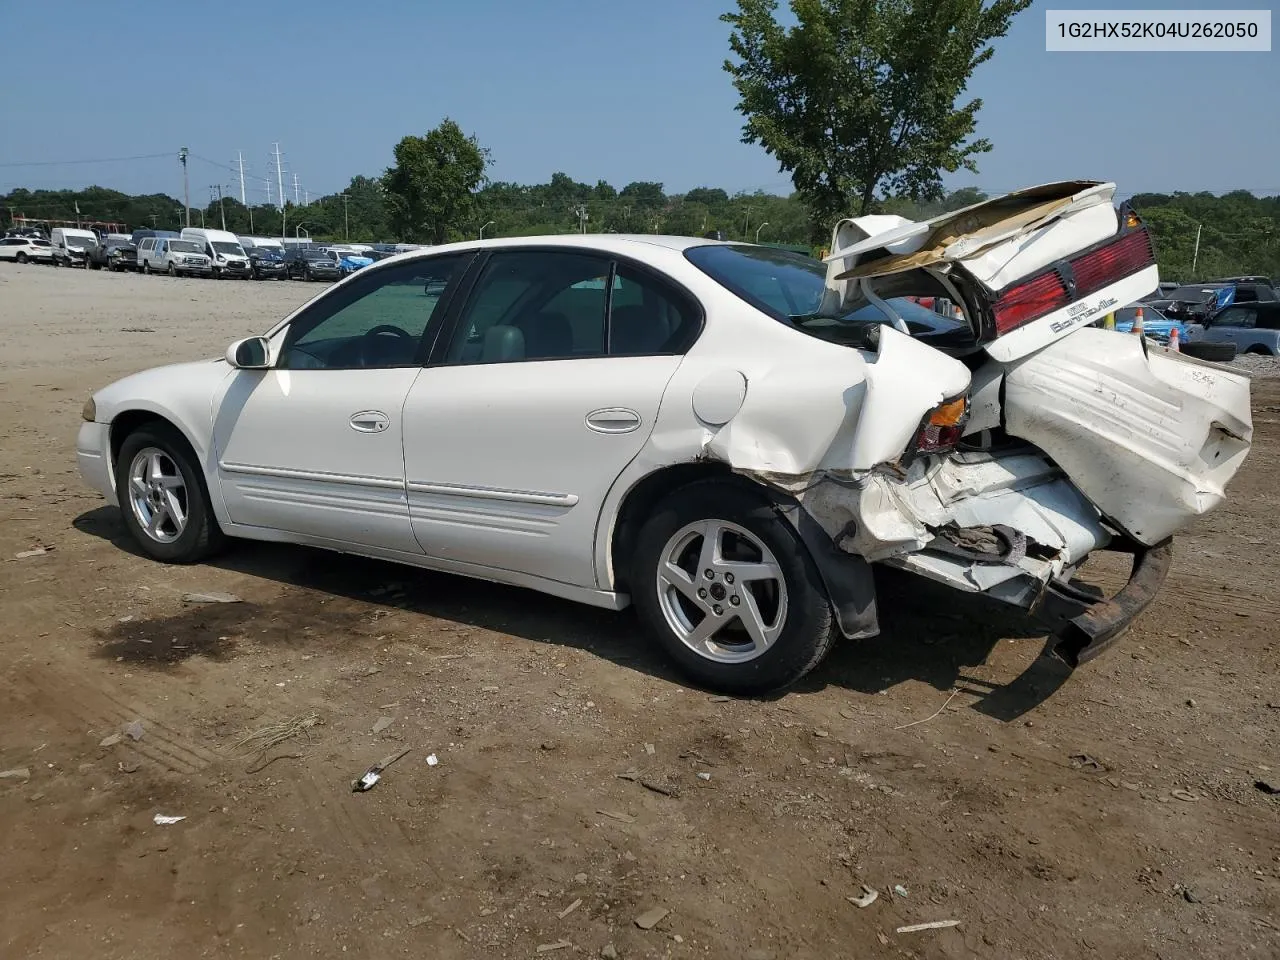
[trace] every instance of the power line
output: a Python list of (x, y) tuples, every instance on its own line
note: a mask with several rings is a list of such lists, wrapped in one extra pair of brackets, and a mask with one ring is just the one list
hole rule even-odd
[(35, 166), (47, 166), (97, 164), (124, 162), (152, 159), (167, 159), (173, 154), (170, 150), (164, 153), (110, 158), (68, 160), (55, 160), (10, 162), (0, 163), (0, 168), (9, 168)]

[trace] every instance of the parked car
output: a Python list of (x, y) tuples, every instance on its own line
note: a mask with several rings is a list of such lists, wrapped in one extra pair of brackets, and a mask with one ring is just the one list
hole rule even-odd
[(1257, 354), (1274, 356), (1280, 354), (1280, 301), (1260, 301), (1233, 304), (1218, 312), (1204, 324), (1191, 325), (1194, 337), (1210, 343), (1233, 343), (1238, 353)]
[(1169, 343), (1172, 330), (1176, 328), (1182, 341), (1186, 342), (1188, 325), (1178, 320), (1172, 319), (1150, 304), (1141, 303), (1115, 310), (1115, 328), (1118, 332), (1131, 333), (1139, 308), (1143, 311), (1143, 323), (1144, 335), (1148, 338), (1164, 345)]
[(200, 228), (183, 228), (182, 239), (196, 242), (201, 250), (209, 259), (212, 266), (212, 275), (219, 280), (223, 277), (246, 279), (251, 276), (249, 259), (235, 235), (229, 231)]
[(282, 250), (274, 247), (260, 246), (253, 246), (248, 249), (248, 255), (250, 262), (252, 275), (256, 280), (273, 279), (288, 279), (288, 271)]
[(1219, 311), (1236, 302), (1272, 302), (1278, 299), (1276, 292), (1265, 278), (1246, 277), (1208, 281), (1197, 284), (1186, 284), (1169, 293), (1168, 297), (1150, 302), (1172, 318), (1189, 323), (1203, 323)]
[(111, 271), (136, 270), (138, 266), (136, 249), (129, 236), (121, 234), (105, 234), (99, 238), (98, 242), (87, 251), (86, 265), (92, 269), (106, 268)]
[(376, 262), (366, 252), (358, 251), (354, 249), (329, 247), (322, 249), (327, 251), (337, 263), (340, 273), (345, 275)]
[(210, 257), (202, 252), (200, 244), (193, 240), (188, 239), (161, 237), (148, 237), (143, 240), (140, 255), (143, 273), (163, 272), (171, 276), (213, 276), (213, 269)]
[(50, 241), (30, 236), (7, 236), (0, 239), (0, 260), (11, 260), (24, 264), (30, 262), (45, 263), (54, 264), (54, 255)]
[(89, 230), (59, 227), (52, 230), (50, 238), (55, 265), (76, 266), (86, 266), (88, 249), (97, 244), (97, 235)]
[[(1088, 324), (1157, 284), (1152, 238), (1132, 210), (1113, 208), (1114, 183), (1042, 185), (922, 224), (880, 215), (840, 221), (826, 263), (778, 249), (684, 237), (565, 235), (447, 244), (370, 266), (292, 312), (262, 336), (232, 342), (223, 358), (146, 370), (101, 389), (86, 403), (76, 449), (83, 478), (121, 508), (127, 530), (146, 555), (165, 562), (200, 561), (231, 537), (303, 543), (521, 586), (614, 610), (634, 602), (649, 633), (698, 684), (743, 694), (791, 684), (821, 660), (836, 639), (876, 635), (875, 562), (1054, 617), (1058, 657), (1073, 667), (1103, 652), (1154, 596), (1171, 567), (1171, 537), (1218, 504), (1251, 447), (1249, 378)], [(934, 318), (919, 333), (880, 295), (939, 296), (943, 282), (965, 303), (965, 316), (940, 339)], [(1131, 555), (1133, 572), (1118, 594), (1104, 600), (1070, 583), (1088, 555), (1106, 549)]]
[(284, 257), (288, 277), (292, 279), (315, 280), (337, 280), (341, 275), (339, 265), (328, 253), (318, 249), (294, 247), (287, 250)]
[(180, 233), (177, 231), (149, 228), (140, 228), (134, 230), (130, 236), (130, 238), (136, 248), (141, 249), (141, 245), (143, 240), (148, 237), (157, 237), (180, 238)]

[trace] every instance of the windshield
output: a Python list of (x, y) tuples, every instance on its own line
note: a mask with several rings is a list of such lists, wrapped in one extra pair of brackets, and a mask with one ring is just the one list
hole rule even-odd
[(302, 254), (307, 260), (326, 261), (331, 261), (333, 259), (329, 253), (316, 250), (303, 250)]
[(215, 252), (225, 255), (230, 255), (243, 256), (243, 251), (239, 244), (231, 242), (220, 241), (216, 241), (211, 244)]
[(694, 265), (731, 291), (776, 319), (787, 320), (814, 315), (821, 304), (825, 291), (825, 266), (817, 260), (783, 250), (750, 246), (707, 245), (690, 248), (685, 255)]
[(96, 245), (98, 240), (94, 237), (76, 236), (65, 236), (65, 242), (68, 247), (77, 248), (83, 248)]
[(265, 247), (256, 247), (251, 250), (251, 255), (259, 259), (267, 259), (278, 260), (282, 259), (282, 255), (280, 251), (273, 248)]
[(170, 252), (183, 253), (201, 253), (198, 244), (192, 241), (176, 240), (171, 240), (169, 246)]

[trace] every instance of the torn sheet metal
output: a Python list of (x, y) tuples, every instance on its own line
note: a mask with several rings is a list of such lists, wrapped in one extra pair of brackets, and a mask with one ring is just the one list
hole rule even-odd
[(1226, 486), (1248, 455), (1252, 433), (1248, 378), (1243, 375), (1152, 346), (1147, 352), (1137, 337), (1098, 329), (1083, 329), (1014, 365), (1006, 373), (1005, 414), (1007, 431), (1043, 449), (1102, 512), (1139, 542), (1154, 546), (1223, 501)]

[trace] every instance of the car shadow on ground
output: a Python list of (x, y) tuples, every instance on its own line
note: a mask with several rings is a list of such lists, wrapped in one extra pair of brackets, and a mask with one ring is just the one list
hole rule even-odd
[[(1070, 676), (1070, 669), (1048, 654), (1045, 626), (1016, 609), (977, 595), (965, 594), (906, 573), (877, 568), (881, 635), (868, 640), (838, 642), (826, 661), (789, 690), (808, 692), (834, 686), (861, 693), (876, 693), (913, 679), (943, 691), (958, 689), (979, 697), (973, 708), (1002, 722), (1015, 720), (1049, 698)], [(684, 686), (688, 682), (646, 636), (631, 609), (612, 613), (528, 590), (302, 546), (234, 540), (227, 550), (206, 562), (210, 566), (329, 595), (588, 651), (614, 663)], [(995, 684), (972, 675), (972, 669), (984, 663), (998, 644), (1011, 640), (1042, 648), (1028, 668), (1009, 684)], [(146, 559), (124, 527), (117, 508), (103, 506), (82, 514), (72, 522), (76, 530), (100, 538), (137, 557)]]

